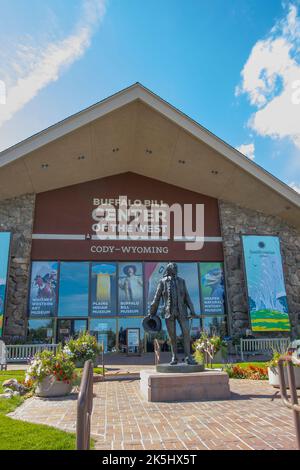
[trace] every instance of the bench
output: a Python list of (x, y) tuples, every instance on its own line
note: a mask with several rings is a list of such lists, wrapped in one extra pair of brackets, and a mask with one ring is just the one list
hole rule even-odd
[(240, 339), (240, 350), (241, 360), (244, 361), (244, 356), (254, 354), (264, 354), (268, 352), (272, 352), (274, 350), (283, 353), (286, 351), (290, 343), (290, 338), (284, 338), (260, 338), (244, 339)]

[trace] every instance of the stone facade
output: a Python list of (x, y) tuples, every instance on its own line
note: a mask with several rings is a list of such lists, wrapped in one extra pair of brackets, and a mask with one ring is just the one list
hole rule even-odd
[[(290, 314), (290, 318), (292, 325), (292, 337), (300, 336), (300, 232), (279, 218), (244, 208), (238, 206), (224, 201), (219, 201), (220, 219), (223, 239), (226, 277), (226, 281), (228, 305), (228, 317), (229, 331), (232, 335), (237, 334), (244, 334), (246, 329), (250, 327), (248, 316), (246, 289), (243, 269), (242, 250), (240, 234), (262, 234), (279, 236), (281, 244), (281, 248), (283, 259), (283, 266)], [(255, 333), (255, 336), (266, 336), (266, 333)], [(282, 331), (279, 336), (283, 336)]]
[(9, 279), (8, 284), (6, 313), (4, 323), (4, 339), (9, 341), (17, 337), (26, 337), (27, 309), (27, 301), (31, 250), (32, 230), (34, 215), (35, 197), (32, 193), (11, 199), (4, 200), (0, 202), (0, 231), (12, 231), (12, 241)]

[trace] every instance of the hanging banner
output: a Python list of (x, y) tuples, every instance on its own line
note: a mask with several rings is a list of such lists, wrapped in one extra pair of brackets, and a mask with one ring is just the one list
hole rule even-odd
[(29, 308), (30, 312), (30, 317), (36, 317), (55, 316), (57, 308), (58, 262), (54, 261), (40, 261), (32, 263), (30, 295), (30, 304)]
[(117, 265), (114, 263), (92, 263), (91, 276), (91, 316), (112, 315), (116, 315), (116, 298), (117, 294), (116, 289), (116, 281)]
[(195, 314), (199, 316), (201, 312), (200, 305), (200, 297), (198, 277), (198, 268), (197, 263), (190, 263), (192, 262), (184, 263), (180, 262), (177, 263), (178, 271), (178, 276), (184, 279), (191, 300), (194, 307)]
[(219, 262), (203, 262), (199, 263), (200, 269), (201, 294), (202, 306), (202, 315), (224, 315), (225, 311), (225, 300), (224, 277), (223, 263)]
[(143, 315), (143, 295), (144, 297), (143, 288), (143, 268), (142, 263), (119, 263), (119, 311), (120, 315)]
[(274, 236), (243, 235), (242, 239), (246, 280), (247, 284), (248, 303), (251, 325), (253, 331), (290, 331), (291, 327), (288, 312), (287, 298), (284, 280), (279, 238)]
[(0, 232), (0, 337), (2, 336), (4, 319), (5, 307), (7, 287), (8, 275), (9, 259), (11, 236), (11, 232)]

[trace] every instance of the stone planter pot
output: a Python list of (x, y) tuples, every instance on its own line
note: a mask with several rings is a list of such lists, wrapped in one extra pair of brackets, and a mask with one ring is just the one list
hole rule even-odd
[[(280, 387), (279, 379), (279, 375), (278, 368), (276, 367), (268, 367), (268, 370), (269, 384), (276, 388)], [(295, 381), (297, 390), (298, 389), (300, 389), (300, 367), (294, 367)], [(284, 367), (284, 376), (286, 385), (288, 388), (288, 376), (287, 367)]]
[(222, 363), (228, 358), (228, 348), (223, 348), (217, 352), (214, 357), (212, 361), (213, 364), (217, 364)]
[(47, 376), (37, 385), (36, 389), (35, 394), (40, 397), (53, 397), (64, 396), (70, 394), (73, 386), (72, 383), (68, 383), (61, 381), (57, 381), (54, 376)]

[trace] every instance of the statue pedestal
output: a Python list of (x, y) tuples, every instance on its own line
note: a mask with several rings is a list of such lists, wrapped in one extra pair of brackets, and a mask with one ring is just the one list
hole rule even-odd
[[(142, 370), (140, 373), (140, 389), (143, 396), (148, 402), (170, 402), (179, 401), (177, 402), (191, 401), (214, 400), (229, 399), (231, 395), (229, 385), (229, 378), (226, 372), (211, 370), (206, 370), (202, 372), (191, 372), (187, 373), (177, 372), (160, 372), (154, 370)], [(182, 365), (180, 367), (187, 367)]]

